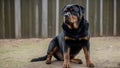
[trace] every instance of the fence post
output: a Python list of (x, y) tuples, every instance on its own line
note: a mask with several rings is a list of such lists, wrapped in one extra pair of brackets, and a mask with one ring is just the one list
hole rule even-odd
[(42, 37), (44, 38), (48, 37), (48, 17), (47, 19), (48, 15), (48, 1), (46, 0), (42, 0)]
[(116, 31), (117, 21), (117, 16), (116, 18), (117, 14), (116, 16), (117, 11), (116, 7), (117, 9), (117, 5), (116, 0), (114, 0), (114, 20), (113, 31), (113, 35), (116, 36), (117, 32), (116, 34), (117, 29)]
[(100, 0), (100, 36), (103, 36), (103, 0)]
[(89, 21), (89, 0), (87, 0), (86, 3), (86, 20)]
[(14, 0), (15, 2), (14, 1), (15, 7), (15, 38), (21, 38), (21, 7), (20, 3), (21, 5), (21, 0)]
[(5, 1), (3, 0), (2, 1), (1, 5), (2, 3), (2, 23), (1, 21), (2, 25), (2, 37), (4, 40), (5, 36)]
[(59, 0), (56, 0), (56, 35), (58, 35), (59, 31)]
[(39, 36), (39, 14), (38, 11), (39, 13), (38, 8), (38, 0), (35, 0), (35, 32), (37, 39)]

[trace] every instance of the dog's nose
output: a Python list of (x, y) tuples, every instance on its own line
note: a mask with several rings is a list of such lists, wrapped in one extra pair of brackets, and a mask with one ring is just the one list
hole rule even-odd
[(69, 15), (64, 15), (66, 19)]

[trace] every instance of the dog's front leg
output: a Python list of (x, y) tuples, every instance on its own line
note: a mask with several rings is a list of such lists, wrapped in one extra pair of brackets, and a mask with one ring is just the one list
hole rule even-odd
[(70, 47), (69, 49), (68, 47), (67, 52), (64, 53), (64, 61), (63, 68), (70, 68)]
[(90, 59), (90, 55), (89, 51), (88, 51), (86, 46), (83, 46), (84, 54), (85, 54), (86, 62), (88, 67), (94, 67), (94, 65), (91, 61)]
[(90, 57), (90, 51), (89, 53), (90, 47), (89, 39), (86, 35), (85, 37), (80, 38), (82, 46), (83, 46), (83, 50), (85, 55), (86, 63), (88, 67), (94, 67), (94, 64), (91, 62)]

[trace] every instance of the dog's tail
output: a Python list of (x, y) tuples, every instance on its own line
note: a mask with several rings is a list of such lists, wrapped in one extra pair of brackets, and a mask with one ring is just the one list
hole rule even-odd
[(47, 59), (47, 55), (45, 55), (45, 56), (37, 58), (32, 59), (31, 62), (34, 62), (43, 61)]

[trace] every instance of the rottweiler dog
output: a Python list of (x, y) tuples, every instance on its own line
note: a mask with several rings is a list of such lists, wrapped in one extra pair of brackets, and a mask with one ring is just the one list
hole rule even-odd
[(90, 40), (89, 29), (89, 24), (86, 19), (85, 21), (84, 15), (85, 9), (85, 8), (81, 6), (74, 4), (69, 4), (65, 6), (64, 7), (62, 10), (63, 19), (64, 19), (62, 26), (62, 32), (57, 36), (52, 39), (50, 43), (48, 48), (47, 55), (46, 55), (42, 57), (36, 58), (31, 60), (31, 62), (42, 61), (46, 60), (46, 64), (51, 64), (51, 59), (53, 55), (57, 60), (62, 61), (62, 60), (64, 61), (63, 66), (63, 68), (70, 68), (70, 62), (72, 62), (76, 63), (81, 64), (83, 63), (81, 59), (78, 59), (74, 57), (81, 51), (82, 48), (83, 50), (85, 55), (86, 61), (86, 63), (88, 67), (94, 67), (94, 65), (91, 60), (90, 57), (90, 45), (89, 38)]

